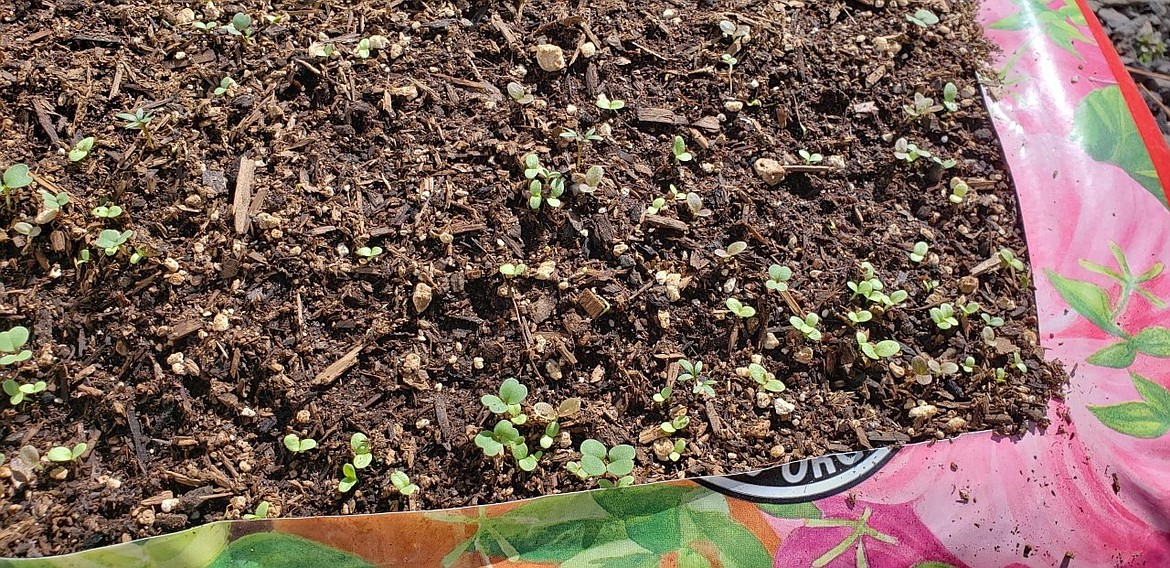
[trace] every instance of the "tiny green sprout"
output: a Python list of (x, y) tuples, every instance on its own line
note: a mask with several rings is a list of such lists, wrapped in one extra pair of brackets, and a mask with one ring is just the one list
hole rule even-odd
[(806, 150), (802, 149), (797, 151), (799, 155), (805, 163), (810, 165), (815, 164), (822, 162), (824, 158), (822, 154), (816, 153), (811, 153)]
[(241, 519), (250, 520), (266, 519), (268, 516), (270, 507), (270, 503), (263, 499), (256, 507), (253, 513), (246, 513), (241, 515)]
[(668, 456), (672, 462), (676, 462), (680, 459), (682, 454), (686, 448), (686, 440), (682, 439), (676, 439), (674, 445), (672, 449)]
[(0, 366), (6, 366), (25, 361), (31, 358), (32, 351), (21, 348), (27, 343), (29, 336), (29, 331), (26, 327), (17, 325), (6, 331), (0, 333)]
[(567, 129), (560, 134), (560, 137), (579, 143), (589, 143), (603, 140), (602, 136), (599, 135), (594, 128), (590, 128), (584, 133), (577, 132), (576, 130), (571, 129)]
[(1019, 351), (1017, 351), (1012, 354), (1014, 359), (1012, 365), (1018, 370), (1022, 373), (1026, 373), (1028, 369), (1024, 362), (1023, 362)]
[(476, 446), (480, 447), (486, 457), (494, 457), (502, 454), (504, 449), (524, 442), (522, 437), (511, 421), (507, 420), (499, 420), (492, 430), (483, 430), (475, 437), (474, 442)]
[(798, 316), (791, 316), (789, 320), (792, 326), (801, 332), (808, 339), (814, 341), (820, 341), (822, 338), (822, 332), (816, 327), (820, 322), (820, 317), (814, 313), (808, 313), (803, 319)]
[(911, 118), (920, 118), (941, 111), (944, 107), (941, 105), (936, 105), (934, 99), (923, 95), (915, 91), (912, 104), (903, 105), (904, 112)]
[(309, 46), (308, 51), (311, 56), (316, 58), (327, 59), (333, 56), (336, 52), (336, 47), (333, 43), (315, 42)]
[(715, 249), (715, 255), (722, 259), (727, 260), (739, 255), (747, 249), (747, 244), (743, 241), (736, 241), (728, 245), (726, 249)]
[(669, 399), (673, 391), (671, 387), (667, 386), (657, 393), (653, 394), (652, 399), (655, 404), (661, 405), (666, 403)]
[(38, 381), (34, 383), (26, 384), (21, 384), (11, 379), (2, 382), (3, 391), (9, 396), (11, 406), (17, 406), (27, 398), (32, 395), (42, 392), (46, 389), (47, 385), (44, 381)]
[(906, 20), (913, 24), (922, 28), (926, 28), (932, 25), (939, 23), (940, 20), (938, 16), (931, 11), (926, 9), (920, 9), (906, 16)]
[(894, 153), (895, 158), (906, 161), (908, 163), (912, 163), (921, 157), (930, 157), (933, 155), (924, 149), (918, 147), (916, 144), (909, 142), (904, 138), (900, 138), (895, 142)]
[(985, 325), (981, 330), (980, 334), (982, 338), (987, 346), (992, 347), (996, 346), (996, 335), (993, 327)]
[(137, 246), (134, 249), (129, 258), (129, 263), (133, 265), (137, 264), (152, 255), (149, 248)]
[(976, 362), (973, 356), (967, 356), (960, 364), (963, 371), (967, 373), (972, 373)]
[(594, 165), (589, 167), (584, 176), (584, 182), (583, 186), (579, 186), (577, 190), (582, 193), (592, 194), (598, 189), (604, 176), (604, 170), (602, 166), (598, 165)]
[(63, 446), (57, 446), (50, 449), (46, 454), (46, 458), (50, 461), (56, 463), (66, 463), (75, 462), (85, 452), (88, 447), (86, 443), (82, 442), (75, 445), (71, 448)]
[(976, 302), (969, 302), (965, 303), (956, 303), (955, 308), (957, 308), (961, 314), (967, 316), (971, 316), (978, 312), (981, 306)]
[(995, 369), (995, 375), (997, 383), (1002, 383), (1006, 382), (1006, 369), (1002, 367)]
[(543, 455), (543, 451), (537, 451), (530, 454), (527, 444), (522, 441), (519, 443), (513, 444), (510, 448), (511, 453), (517, 465), (522, 471), (529, 472), (534, 471)]
[(124, 121), (123, 128), (129, 130), (141, 130), (146, 131), (153, 119), (153, 115), (149, 112), (139, 107), (134, 113), (119, 113), (115, 116)]
[(70, 162), (77, 162), (87, 157), (93, 147), (96, 139), (92, 136), (83, 138), (77, 141), (67, 155)]
[(929, 312), (931, 318), (935, 323), (939, 329), (944, 330), (950, 329), (959, 325), (959, 320), (955, 317), (954, 308), (951, 303), (941, 303), (938, 307), (930, 308)]
[(765, 282), (765, 287), (769, 290), (780, 292), (788, 290), (787, 282), (791, 279), (793, 273), (790, 267), (775, 264), (771, 264), (768, 269), (767, 278)]
[(214, 21), (209, 21), (205, 22), (199, 21), (193, 21), (192, 26), (198, 30), (206, 33), (210, 33), (219, 27), (218, 22)]
[(290, 433), (283, 438), (283, 444), (292, 453), (297, 454), (309, 451), (317, 447), (317, 442), (311, 438), (301, 438), (295, 434)]
[(354, 455), (353, 463), (356, 469), (363, 469), (372, 463), (373, 458), (369, 441), (367, 436), (360, 432), (352, 434), (350, 441), (351, 449)]
[(922, 241), (919, 241), (914, 244), (912, 251), (908, 253), (910, 260), (915, 263), (920, 263), (925, 259), (929, 249), (928, 244)]
[(685, 197), (685, 201), (687, 209), (692, 217), (707, 217), (713, 214), (711, 210), (703, 207), (703, 201), (700, 195), (693, 192), (688, 192)]
[(498, 395), (486, 394), (481, 397), (481, 403), (494, 414), (506, 414), (513, 424), (521, 425), (526, 422), (527, 416), (523, 413), (521, 404), (528, 394), (527, 387), (514, 378), (508, 378), (501, 383)]
[(29, 172), (28, 166), (22, 163), (10, 165), (4, 172), (0, 181), (0, 189), (4, 195), (7, 206), (11, 207), (11, 196), (13, 190), (25, 187), (31, 184), (33, 180)]
[(679, 382), (695, 381), (692, 388), (693, 394), (702, 394), (709, 397), (715, 395), (713, 387), (714, 381), (702, 379), (703, 363), (699, 360), (692, 361), (684, 359), (680, 359), (678, 363), (681, 370), (677, 378)]
[(63, 207), (70, 202), (70, 197), (68, 193), (60, 192), (55, 195), (42, 189), (40, 192), (45, 210), (59, 211)]
[(956, 166), (958, 162), (953, 159), (943, 159), (936, 156), (931, 156), (931, 160), (941, 168), (944, 170), (950, 169)]
[(535, 98), (532, 94), (528, 93), (522, 85), (516, 82), (509, 82), (506, 87), (506, 89), (510, 97), (520, 105), (528, 105), (535, 102)]
[(13, 224), (12, 229), (16, 232), (27, 237), (32, 238), (41, 234), (41, 229), (39, 226), (31, 224), (27, 222), (21, 221)]
[(991, 315), (985, 312), (981, 314), (981, 318), (986, 325), (992, 327), (1000, 327), (1004, 325), (1005, 321), (1003, 318)]
[(357, 471), (354, 465), (350, 463), (345, 463), (342, 468), (343, 478), (338, 481), (337, 490), (342, 493), (348, 493), (358, 482)]
[(103, 250), (107, 256), (112, 256), (118, 253), (121, 247), (135, 233), (131, 230), (121, 231), (107, 229), (101, 231), (93, 244)]
[[(634, 480), (631, 474), (634, 468), (634, 459), (637, 451), (631, 446), (624, 444), (618, 445), (607, 451), (603, 443), (594, 439), (587, 439), (581, 443), (580, 450), (582, 457), (580, 462), (566, 462), (566, 469), (583, 480), (594, 478), (603, 478), (598, 480), (599, 485), (603, 487), (626, 487), (632, 484)], [(608, 475), (613, 479), (605, 479)]]
[(653, 200), (646, 210), (647, 214), (653, 215), (657, 215), (666, 205), (666, 199), (662, 197), (658, 197)]
[(673, 137), (672, 150), (673, 155), (676, 161), (680, 162), (688, 162), (693, 159), (693, 155), (687, 151), (685, 140), (680, 136), (677, 135)]
[(80, 267), (80, 265), (89, 262), (91, 258), (90, 251), (87, 249), (82, 249), (79, 253), (78, 259), (74, 259), (75, 267)]
[(662, 432), (668, 435), (673, 434), (679, 431), (686, 429), (690, 422), (689, 418), (686, 414), (682, 414), (675, 417), (670, 421), (661, 423), (660, 428)]
[(546, 425), (545, 430), (540, 439), (539, 442), (540, 447), (546, 450), (550, 448), (555, 441), (556, 437), (560, 434), (560, 426), (558, 420), (553, 420)]
[[(562, 203), (559, 198), (563, 195), (565, 187), (564, 177), (557, 171), (548, 169), (540, 164), (539, 157), (535, 154), (527, 154), (524, 159), (524, 177), (529, 180), (529, 197), (528, 202), (530, 209), (539, 210), (543, 202), (552, 207), (560, 207)], [(548, 187), (548, 196), (545, 196), (544, 187)]]
[(369, 57), (371, 52), (371, 43), (369, 38), (361, 38), (352, 53), (362, 59), (365, 59)]
[(226, 33), (243, 38), (249, 38), (253, 35), (252, 24), (252, 19), (247, 13), (239, 12), (233, 16), (231, 21), (228, 25), (224, 25), (222, 28)]
[(868, 333), (864, 331), (857, 331), (855, 337), (860, 351), (868, 358), (876, 361), (885, 358), (890, 358), (900, 352), (900, 346), (896, 341), (890, 340), (883, 340), (876, 343), (869, 341)]
[(499, 268), (499, 272), (506, 278), (516, 278), (522, 276), (525, 272), (527, 268), (525, 264), (521, 263), (514, 264), (510, 263), (504, 263)]
[(850, 310), (846, 315), (851, 324), (855, 326), (872, 320), (873, 316), (871, 312), (867, 310)]
[(720, 56), (720, 61), (727, 65), (729, 69), (729, 73), (733, 71), (734, 65), (738, 64), (738, 59), (728, 53), (725, 53)]
[(356, 248), (355, 254), (361, 257), (365, 260), (370, 260), (380, 255), (385, 251), (379, 246), (370, 247), (366, 246)]
[(774, 374), (761, 365), (753, 362), (746, 369), (748, 376), (761, 387), (765, 390), (771, 392), (782, 392), (787, 388), (782, 382), (776, 379)]
[(110, 204), (96, 207), (91, 211), (93, 217), (110, 219), (118, 217), (123, 213), (123, 209), (119, 205)]
[(1001, 248), (998, 254), (1001, 266), (1009, 268), (1013, 274), (1017, 271), (1023, 271), (1025, 267), (1023, 263), (1015, 254), (1011, 249), (1005, 248)]
[(931, 292), (939, 287), (940, 283), (938, 280), (928, 280), (921, 282), (921, 285), (926, 292)]
[(958, 88), (954, 83), (950, 82), (945, 84), (943, 91), (943, 106), (950, 112), (955, 112), (959, 110), (960, 106), (958, 100)]
[(721, 32), (725, 38), (733, 40), (742, 38), (749, 35), (751, 30), (750, 26), (744, 25), (737, 25), (730, 21), (726, 20), (721, 20), (719, 23), (719, 27)]
[(419, 488), (416, 484), (412, 483), (408, 475), (401, 471), (394, 471), (390, 477), (391, 484), (397, 489), (400, 494), (408, 496), (417, 492)]
[(967, 183), (959, 177), (952, 177), (949, 183), (949, 185), (951, 192), (947, 199), (954, 204), (958, 204), (962, 203), (969, 193), (970, 189)]
[(625, 108), (626, 104), (624, 100), (618, 99), (609, 99), (605, 93), (599, 93), (595, 105), (602, 109), (616, 111)]
[(226, 76), (220, 81), (219, 85), (213, 91), (214, 96), (223, 96), (229, 92), (233, 88), (237, 85), (236, 81), (230, 77)]
[(744, 304), (735, 298), (728, 298), (725, 302), (726, 308), (740, 318), (750, 318), (756, 315), (756, 310), (751, 306)]

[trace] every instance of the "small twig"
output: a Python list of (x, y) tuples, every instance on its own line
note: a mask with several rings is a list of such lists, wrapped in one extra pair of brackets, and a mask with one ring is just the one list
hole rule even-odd
[[(1152, 92), (1144, 85), (1138, 84), (1139, 88), (1143, 91), (1156, 106), (1158, 106), (1166, 117), (1170, 120), (1170, 109), (1165, 104), (1161, 102), (1160, 97), (1156, 94)], [(1166, 77), (1170, 80), (1170, 75)]]
[(1170, 81), (1170, 75), (1128, 66), (1124, 68), (1131, 73), (1164, 80)]

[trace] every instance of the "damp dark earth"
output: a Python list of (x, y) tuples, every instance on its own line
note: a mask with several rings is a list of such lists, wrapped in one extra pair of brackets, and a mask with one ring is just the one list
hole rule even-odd
[(733, 473), (838, 452), (937, 440), (973, 430), (1017, 435), (1039, 424), (1064, 377), (1039, 351), (1030, 268), (1011, 182), (982, 100), (999, 92), (973, 2), (617, 2), (425, 3), (413, 1), (330, 3), (18, 2), (0, 7), (0, 168), (5, 170), (0, 226), (0, 343), (6, 395), (0, 405), (0, 555), (17, 557), (59, 554), (248, 515), (310, 516), (456, 507), (613, 485)]

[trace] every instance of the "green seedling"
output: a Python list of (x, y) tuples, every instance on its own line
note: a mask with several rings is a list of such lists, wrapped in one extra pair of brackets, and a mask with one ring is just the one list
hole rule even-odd
[(918, 147), (916, 144), (909, 142), (904, 138), (900, 138), (895, 142), (894, 155), (897, 159), (912, 163), (921, 157), (932, 158), (932, 154), (926, 150)]
[(703, 364), (700, 360), (691, 361), (683, 359), (678, 362), (680, 368), (680, 372), (677, 378), (679, 382), (695, 381), (692, 387), (693, 394), (702, 394), (709, 397), (716, 395), (713, 388), (714, 381), (702, 378)]
[(12, 228), (14, 231), (31, 239), (41, 234), (41, 229), (39, 226), (31, 224), (27, 222), (21, 221), (13, 224)]
[(492, 430), (483, 430), (475, 437), (474, 442), (476, 446), (480, 447), (486, 457), (494, 457), (502, 454), (504, 449), (523, 443), (523, 438), (510, 420), (499, 420)]
[[(42, 189), (40, 193), (45, 211), (51, 211), (58, 212), (66, 205), (70, 202), (70, 197), (68, 193), (60, 192), (55, 195)], [(56, 214), (51, 217), (55, 218)]]
[(662, 405), (666, 403), (669, 399), (673, 391), (671, 387), (667, 386), (657, 393), (653, 394), (652, 400), (655, 404)]
[(787, 387), (780, 381), (776, 379), (774, 374), (758, 363), (751, 363), (746, 369), (749, 377), (765, 390), (772, 392), (783, 392)]
[(1002, 367), (995, 369), (995, 377), (997, 383), (1006, 383), (1006, 369)]
[(82, 442), (75, 445), (71, 448), (63, 446), (57, 446), (50, 449), (46, 454), (46, 458), (50, 461), (56, 463), (68, 463), (75, 462), (85, 452), (88, 447), (86, 443)]
[(533, 453), (529, 453), (528, 447), (526, 443), (518, 443), (510, 447), (513, 458), (516, 462), (517, 466), (523, 471), (529, 472), (534, 471), (543, 455), (543, 451), (537, 451)]
[(0, 181), (0, 189), (4, 194), (7, 206), (11, 208), (11, 197), (13, 190), (25, 187), (31, 184), (34, 181), (30, 174), (28, 166), (19, 162), (10, 166), (5, 170)]
[(346, 493), (353, 489), (353, 488), (358, 482), (357, 471), (354, 465), (350, 463), (345, 463), (342, 468), (343, 478), (338, 483), (337, 488), (339, 492)]
[(1151, 33), (1143, 33), (1134, 38), (1134, 47), (1137, 54), (1137, 61), (1144, 64), (1150, 64), (1166, 56), (1167, 52), (1167, 44)]
[(816, 327), (820, 322), (820, 317), (814, 313), (808, 313), (803, 319), (798, 316), (791, 316), (789, 320), (792, 326), (801, 332), (808, 339), (814, 341), (820, 341), (822, 338), (822, 332)]
[(1008, 268), (1012, 272), (1013, 276), (1019, 271), (1023, 271), (1025, 267), (1023, 263), (1015, 254), (1011, 249), (1005, 248), (1001, 248), (997, 255), (1000, 261), (1001, 266)]
[(582, 164), (583, 150), (586, 145), (603, 140), (602, 136), (599, 135), (594, 128), (590, 128), (584, 134), (571, 129), (567, 129), (560, 134), (560, 137), (572, 141), (576, 144), (576, 155), (577, 159), (576, 164), (578, 170), (582, 169)]
[(546, 450), (550, 448), (560, 433), (560, 426), (558, 420), (553, 420), (546, 425), (545, 430), (540, 439), (539, 444), (541, 448)]
[(499, 271), (504, 277), (509, 279), (521, 277), (526, 272), (526, 265), (522, 263), (514, 264), (510, 263), (506, 263), (500, 266)]
[(323, 59), (327, 59), (333, 56), (336, 52), (336, 47), (334, 43), (319, 42), (315, 42), (309, 45), (308, 52), (313, 57)]
[(725, 39), (733, 41), (750, 35), (751, 27), (746, 25), (737, 25), (730, 21), (726, 20), (721, 20), (719, 23), (720, 30)]
[(981, 306), (976, 302), (969, 302), (965, 303), (956, 303), (954, 307), (957, 309), (960, 314), (967, 316), (971, 316), (978, 312)]
[(626, 104), (624, 100), (618, 99), (609, 99), (603, 92), (598, 95), (595, 105), (599, 108), (606, 110), (616, 111), (625, 108)]
[(672, 148), (672, 152), (675, 159), (678, 163), (688, 162), (692, 160), (694, 156), (689, 152), (687, 150), (685, 140), (680, 136), (676, 135), (673, 139)]
[(926, 97), (920, 93), (915, 92), (912, 104), (903, 105), (904, 112), (910, 117), (916, 119), (924, 117), (941, 111), (944, 107), (941, 105), (936, 105), (933, 98)]
[(129, 130), (139, 130), (147, 140), (148, 145), (153, 148), (155, 145), (150, 130), (150, 125), (153, 120), (153, 114), (140, 108), (133, 113), (119, 113), (114, 116), (119, 119), (124, 121), (123, 128)]
[(859, 350), (868, 358), (876, 361), (885, 358), (889, 358), (894, 356), (900, 352), (900, 346), (896, 341), (890, 340), (885, 340), (874, 343), (869, 340), (868, 332), (862, 331), (857, 331), (855, 335)]
[(790, 267), (775, 264), (771, 264), (768, 269), (767, 278), (765, 282), (765, 287), (769, 290), (779, 292), (788, 291), (788, 286), (787, 282), (791, 279), (793, 273)]
[(958, 99), (958, 88), (954, 83), (950, 82), (945, 84), (943, 91), (943, 107), (950, 112), (955, 112), (959, 110), (960, 106)]
[(932, 25), (939, 23), (940, 20), (938, 16), (931, 11), (926, 9), (920, 9), (906, 16), (906, 20), (913, 24), (922, 28), (926, 28)]
[(230, 90), (237, 86), (236, 81), (230, 77), (224, 77), (220, 82), (218, 86), (212, 91), (215, 96), (223, 96), (229, 93)]
[(954, 204), (958, 204), (962, 203), (970, 192), (970, 188), (965, 181), (958, 177), (952, 177), (949, 183), (949, 185), (951, 192), (947, 199)]
[(247, 13), (238, 12), (232, 18), (229, 24), (222, 26), (222, 30), (231, 35), (247, 39), (251, 37), (253, 33), (252, 24), (252, 19)]
[(928, 244), (921, 241), (919, 241), (914, 244), (912, 251), (908, 253), (910, 260), (915, 263), (921, 263), (926, 258), (929, 248)]
[(674, 446), (668, 456), (669, 459), (673, 462), (677, 462), (681, 457), (686, 448), (686, 440), (682, 439), (676, 439), (674, 445)]
[(734, 66), (738, 63), (738, 59), (729, 53), (725, 53), (721, 55), (720, 60), (728, 66), (728, 71), (729, 91), (733, 90), (733, 78)]
[(653, 200), (646, 210), (647, 214), (653, 215), (657, 215), (662, 208), (666, 206), (666, 199), (662, 197), (658, 197)]
[(527, 92), (523, 85), (516, 82), (509, 82), (506, 87), (509, 97), (521, 105), (528, 105), (535, 102), (535, 97), (531, 94)]
[(960, 364), (960, 366), (964, 372), (968, 373), (972, 373), (974, 370), (976, 362), (973, 356), (967, 356)]
[(941, 303), (938, 307), (930, 308), (929, 312), (931, 318), (939, 329), (944, 330), (950, 329), (959, 325), (959, 320), (955, 317), (954, 308), (951, 303)]
[(375, 258), (384, 252), (381, 246), (376, 246), (372, 247), (366, 246), (356, 248), (355, 254), (360, 257), (362, 257), (362, 260), (367, 262)]
[(703, 207), (703, 201), (700, 195), (693, 192), (688, 192), (685, 196), (685, 201), (687, 209), (691, 216), (697, 218), (710, 216), (714, 213), (712, 211)]
[(938, 280), (928, 280), (920, 282), (923, 290), (929, 293), (933, 291), (939, 287), (940, 283)]
[(660, 428), (664, 434), (670, 435), (685, 429), (689, 426), (690, 419), (686, 414), (682, 414), (673, 418), (671, 421), (661, 423)]
[(89, 249), (82, 249), (79, 253), (78, 258), (74, 259), (75, 267), (80, 267), (80, 265), (84, 264), (90, 261), (91, 257)]
[(408, 475), (401, 471), (394, 471), (390, 476), (391, 483), (399, 493), (405, 496), (408, 496), (417, 492), (419, 488), (416, 484), (412, 483)]
[(587, 439), (581, 443), (580, 450), (582, 457), (581, 462), (568, 462), (565, 468), (583, 480), (594, 478), (602, 478), (597, 481), (601, 487), (626, 487), (633, 484), (634, 479), (631, 474), (634, 468), (635, 449), (631, 446), (623, 444), (614, 447), (607, 451), (603, 443), (593, 439)]
[(96, 207), (90, 212), (94, 217), (108, 219), (117, 218), (123, 213), (123, 209), (119, 206), (114, 204), (109, 204)]
[(847, 318), (851, 324), (855, 326), (872, 320), (874, 315), (868, 310), (855, 310), (847, 312)]
[(199, 21), (193, 21), (192, 26), (198, 30), (206, 33), (210, 33), (215, 30), (219, 28), (218, 22), (214, 21), (209, 21), (205, 22)]
[(931, 160), (936, 164), (943, 170), (950, 169), (957, 165), (957, 161), (953, 159), (943, 159), (936, 156), (931, 156)]
[(806, 165), (810, 165), (815, 164), (822, 162), (824, 158), (822, 154), (816, 153), (811, 153), (806, 150), (802, 149), (798, 150), (798, 154), (802, 159)]
[(270, 503), (263, 499), (256, 507), (253, 513), (246, 513), (240, 516), (242, 519), (249, 520), (259, 520), (268, 518)]
[(290, 433), (283, 438), (283, 444), (289, 451), (295, 454), (303, 453), (311, 450), (317, 447), (317, 442), (311, 438), (301, 438), (295, 434)]
[(729, 260), (745, 251), (747, 248), (747, 244), (743, 241), (736, 241), (728, 245), (726, 249), (715, 249), (715, 255), (724, 260)]
[(481, 397), (481, 403), (490, 410), (493, 414), (506, 415), (513, 424), (520, 425), (526, 423), (527, 417), (523, 412), (521, 404), (528, 394), (528, 388), (514, 378), (508, 378), (501, 383), (498, 395), (488, 394)]
[(911, 361), (911, 370), (917, 383), (925, 385), (930, 384), (935, 376), (944, 376), (957, 374), (959, 370), (959, 365), (948, 361), (940, 362), (932, 358), (921, 356), (914, 356)]
[[(562, 206), (560, 198), (564, 194), (565, 184), (564, 177), (558, 171), (548, 169), (541, 165), (539, 158), (536, 154), (527, 154), (524, 159), (525, 170), (524, 175), (529, 182), (529, 197), (528, 202), (530, 209), (539, 210), (543, 202), (554, 208)], [(546, 186), (548, 190), (547, 196), (545, 192)]]
[(38, 381), (34, 383), (26, 384), (22, 384), (10, 379), (2, 382), (3, 391), (9, 396), (10, 404), (15, 407), (32, 395), (42, 392), (46, 389), (47, 385), (44, 381)]
[(355, 468), (359, 469), (363, 469), (367, 467), (372, 463), (373, 457), (368, 437), (364, 433), (357, 432), (352, 435), (350, 441), (350, 446), (354, 456), (352, 462)]
[(594, 165), (589, 167), (585, 174), (581, 179), (583, 183), (578, 183), (575, 189), (578, 193), (591, 194), (595, 193), (603, 179), (604, 175), (604, 168), (599, 165)]
[(68, 153), (68, 158), (70, 162), (77, 162), (88, 156), (94, 145), (95, 141), (95, 137), (85, 137), (76, 142), (72, 148)]
[(1013, 361), (1012, 365), (1019, 371), (1022, 373), (1026, 373), (1028, 369), (1025, 363), (1023, 362), (1019, 351), (1013, 352)]
[(725, 302), (727, 309), (740, 318), (750, 318), (756, 315), (756, 311), (753, 307), (744, 304), (735, 298), (728, 298)]
[(107, 229), (101, 231), (94, 243), (99, 249), (102, 249), (107, 256), (112, 256), (118, 253), (121, 248), (135, 232), (131, 230), (121, 231)]
[(30, 359), (32, 354), (31, 350), (22, 349), (27, 342), (29, 337), (29, 331), (26, 327), (17, 325), (6, 331), (0, 333), (0, 366), (6, 366), (22, 362)]

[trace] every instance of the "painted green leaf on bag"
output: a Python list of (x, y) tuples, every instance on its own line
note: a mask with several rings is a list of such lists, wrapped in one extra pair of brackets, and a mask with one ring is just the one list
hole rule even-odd
[(659, 566), (660, 560), (659, 556), (639, 547), (634, 541), (626, 539), (612, 542), (582, 551), (562, 563), (559, 568), (655, 568)]
[(1165, 199), (1157, 174), (1143, 140), (1138, 132), (1131, 114), (1118, 86), (1109, 86), (1090, 92), (1078, 105), (1075, 111), (1072, 139), (1082, 147), (1092, 159), (1118, 166), (1165, 205)]
[(1086, 361), (1093, 365), (1111, 368), (1125, 368), (1133, 364), (1137, 352), (1132, 342), (1128, 340), (1126, 340), (1110, 345), (1098, 351), (1087, 357)]
[(758, 505), (759, 509), (769, 515), (776, 518), (793, 519), (819, 519), (823, 516), (821, 510), (815, 506), (815, 503), (811, 503), (788, 504), (762, 504)]
[(1090, 405), (1086, 407), (1106, 426), (1122, 434), (1144, 439), (1157, 438), (1170, 431), (1170, 391), (1161, 385), (1134, 373), (1129, 373), (1135, 388), (1143, 400), (1126, 402), (1114, 405), (1102, 406)]
[(209, 568), (258, 568), (272, 566), (279, 566), (283, 568), (367, 568), (373, 566), (357, 557), (325, 545), (292, 535), (277, 533), (258, 533), (245, 536), (234, 541), (210, 564)]
[(728, 515), (719, 513), (701, 512), (685, 509), (683, 528), (683, 533), (689, 535), (701, 535), (717, 549), (723, 568), (747, 568), (772, 565), (773, 558), (755, 535), (745, 527), (734, 520)]
[(1039, 26), (1041, 32), (1054, 44), (1074, 55), (1079, 59), (1083, 59), (1072, 44), (1073, 40), (1087, 44), (1095, 44), (1093, 40), (1085, 36), (1077, 27), (1086, 23), (1074, 5), (1074, 15), (1067, 5), (1059, 9), (1051, 9), (1043, 0), (1012, 0), (1016, 5), (1020, 6), (1020, 10), (988, 25), (990, 29), (1009, 31), (1019, 31)]
[(230, 529), (229, 522), (211, 524), (169, 535), (148, 539), (140, 544), (141, 549), (148, 562), (148, 566), (167, 567), (206, 566), (224, 550), (228, 540)]
[(1170, 358), (1170, 329), (1155, 326), (1144, 329), (1135, 335), (1132, 339), (1133, 346), (1138, 352), (1156, 357), (1165, 358)]
[(1063, 277), (1051, 270), (1045, 270), (1047, 276), (1058, 293), (1070, 307), (1088, 319), (1101, 330), (1118, 337), (1125, 335), (1111, 317), (1111, 308), (1109, 299), (1104, 289), (1092, 283)]

